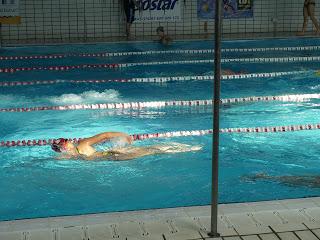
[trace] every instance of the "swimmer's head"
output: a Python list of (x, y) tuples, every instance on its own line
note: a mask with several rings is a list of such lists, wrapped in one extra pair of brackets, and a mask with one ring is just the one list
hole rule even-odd
[(53, 141), (52, 145), (51, 146), (52, 150), (54, 150), (56, 152), (62, 152), (67, 150), (68, 143), (69, 143), (68, 139), (63, 138), (59, 138), (59, 139)]
[(159, 26), (156, 30), (157, 34), (160, 36), (164, 35), (164, 28), (161, 26)]

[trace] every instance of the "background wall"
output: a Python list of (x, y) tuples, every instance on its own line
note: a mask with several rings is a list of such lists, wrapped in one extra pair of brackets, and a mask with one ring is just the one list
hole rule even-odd
[[(121, 0), (20, 0), (20, 14), (22, 17), (22, 22), (19, 26), (11, 25), (3, 25), (1, 32), (3, 45), (22, 43), (45, 43), (68, 42), (112, 41), (125, 39), (125, 19)], [(224, 38), (247, 38), (257, 35), (266, 36), (278, 36), (295, 35), (297, 31), (301, 29), (303, 20), (303, 0), (253, 0), (254, 8), (254, 18), (240, 19), (225, 19), (223, 26)], [(155, 30), (157, 26), (163, 25), (168, 32), (175, 38), (189, 39), (194, 38), (205, 37), (204, 26), (204, 21), (197, 18), (197, 0), (180, 0), (183, 6), (182, 10), (183, 20), (178, 22), (174, 22), (134, 23), (132, 27), (132, 35), (141, 40), (151, 39), (155, 37)], [(214, 33), (214, 21), (208, 21), (208, 33)], [(316, 15), (318, 15), (320, 4), (317, 4)], [(308, 26), (308, 30), (311, 31), (311, 20)]]

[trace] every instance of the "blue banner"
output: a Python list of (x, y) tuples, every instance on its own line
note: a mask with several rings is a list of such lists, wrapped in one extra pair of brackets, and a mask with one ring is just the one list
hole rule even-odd
[[(223, 0), (223, 17), (226, 18), (252, 18), (253, 16), (253, 8), (252, 1), (254, 0)], [(198, 0), (198, 6), (197, 8), (198, 18), (203, 19), (214, 19), (215, 13), (215, 7), (216, 1), (214, 0)]]

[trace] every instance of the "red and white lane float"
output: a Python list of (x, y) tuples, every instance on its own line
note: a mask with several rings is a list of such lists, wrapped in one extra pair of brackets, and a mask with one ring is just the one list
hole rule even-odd
[[(309, 130), (320, 130), (320, 123), (318, 124), (308, 124), (298, 125), (276, 126), (257, 127), (237, 128), (226, 128), (220, 129), (221, 134), (222, 133), (266, 133), (289, 132)], [(177, 131), (157, 133), (134, 134), (130, 135), (134, 141), (150, 139), (159, 138), (170, 138), (174, 137), (195, 136), (200, 136), (214, 133), (212, 129), (208, 129), (206, 130)], [(7, 147), (30, 146), (44, 146), (52, 144), (56, 139), (35, 139), (31, 140), (22, 140), (0, 141), (0, 147)], [(76, 143), (82, 138), (69, 138), (70, 141)]]
[[(24, 86), (41, 85), (45, 85), (67, 83), (81, 84), (86, 83), (92, 83), (96, 84), (116, 82), (117, 83), (159, 83), (179, 81), (186, 81), (211, 80), (215, 79), (213, 75), (200, 75), (198, 76), (184, 76), (162, 77), (136, 78), (126, 79), (98, 79), (76, 80), (45, 80), (23, 81), (6, 81), (0, 82), (0, 87), (7, 87)], [(281, 72), (259, 73), (242, 74), (226, 75), (222, 75), (221, 78), (223, 80), (240, 79), (259, 78), (266, 78), (282, 76), (302, 74), (306, 71), (289, 71), (287, 72)]]
[[(110, 69), (119, 68), (124, 68), (140, 66), (154, 66), (163, 65), (186, 64), (201, 64), (212, 63), (215, 61), (212, 59), (204, 59), (202, 60), (188, 60), (153, 62), (146, 62), (124, 63), (116, 63), (94, 64), (87, 64), (56, 66), (44, 66), (24, 67), (12, 68), (14, 67), (6, 68), (0, 68), (0, 73), (10, 73), (30, 71), (64, 71), (84, 69), (91, 69), (106, 68)], [(221, 59), (222, 64), (223, 63), (237, 62), (244, 63), (272, 63), (303, 62), (307, 62), (320, 61), (320, 56), (312, 56), (310, 57), (292, 57), (270, 58), (235, 58)]]
[[(208, 106), (213, 104), (212, 98), (207, 100), (182, 100), (162, 101), (140, 102), (114, 103), (85, 104), (78, 104), (59, 106), (46, 106), (28, 107), (6, 108), (0, 108), (0, 112), (23, 112), (46, 111), (57, 111), (80, 110), (88, 110), (111, 109), (132, 109), (153, 108), (157, 108), (174, 107), (178, 106), (183, 107), (187, 107)], [(270, 102), (274, 101), (291, 102), (301, 102), (306, 101), (310, 99), (320, 99), (320, 94), (301, 94), (297, 95), (291, 95), (269, 96), (257, 96), (249, 97), (220, 99), (221, 104), (247, 103), (250, 102)]]
[[(171, 50), (157, 51), (153, 50), (128, 52), (108, 52), (86, 53), (71, 53), (61, 54), (39, 55), (13, 56), (0, 56), (0, 60), (23, 60), (46, 59), (58, 59), (70, 57), (109, 57), (126, 56), (143, 55), (166, 54), (201, 54), (214, 53), (214, 49), (190, 49), (186, 50)], [(302, 46), (300, 47), (280, 47), (258, 48), (234, 48), (222, 49), (222, 52), (256, 52), (279, 51), (302, 51), (319, 50), (320, 46)]]

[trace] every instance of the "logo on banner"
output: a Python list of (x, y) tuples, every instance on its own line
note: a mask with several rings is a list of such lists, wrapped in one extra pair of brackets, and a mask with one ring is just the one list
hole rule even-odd
[(181, 19), (180, 2), (180, 0), (140, 0), (139, 3), (139, 9), (137, 6), (137, 13), (135, 19), (137, 21), (144, 21), (142, 22), (151, 21), (176, 21)]
[(0, 0), (0, 23), (7, 24), (17, 24), (21, 22), (21, 19), (19, 15), (19, 0)]
[[(248, 18), (253, 17), (253, 15), (252, 0), (224, 0), (222, 1), (223, 5), (223, 17), (226, 18)], [(216, 0), (198, 0), (198, 18), (203, 19), (213, 19), (214, 17)]]
[(244, 10), (251, 9), (252, 5), (251, 4), (251, 0), (238, 0), (237, 7), (238, 5), (238, 10)]

